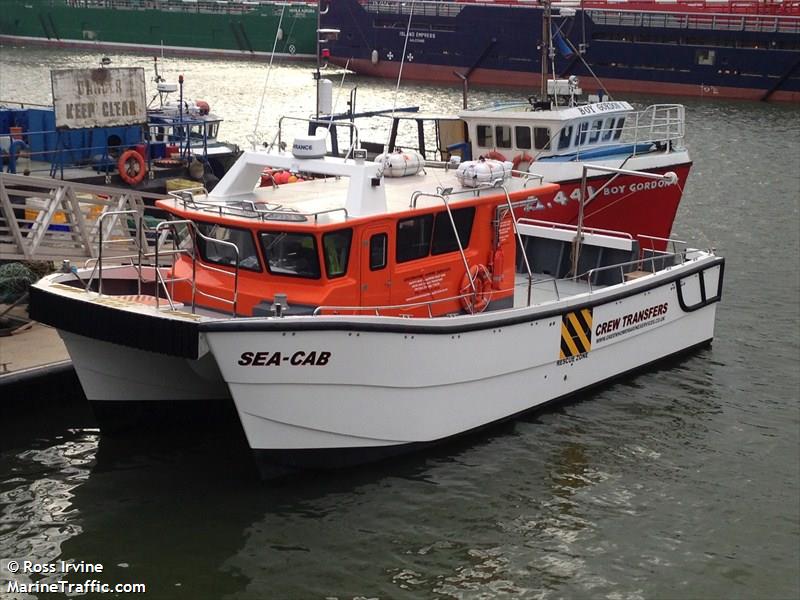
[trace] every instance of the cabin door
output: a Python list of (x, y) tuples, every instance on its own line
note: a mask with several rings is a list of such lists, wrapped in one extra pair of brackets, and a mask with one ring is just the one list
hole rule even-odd
[(390, 223), (387, 222), (368, 226), (361, 230), (360, 250), (361, 262), (360, 270), (361, 278), (361, 288), (360, 292), (361, 306), (384, 306), (390, 304), (391, 287), (392, 283), (391, 278), (392, 271), (390, 260)]

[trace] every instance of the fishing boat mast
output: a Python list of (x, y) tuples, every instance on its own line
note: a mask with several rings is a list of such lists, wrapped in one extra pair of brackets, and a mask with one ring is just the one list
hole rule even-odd
[(544, 0), (543, 5), (542, 30), (541, 55), (541, 85), (540, 96), (543, 101), (547, 96), (548, 60), (551, 43), (551, 0)]

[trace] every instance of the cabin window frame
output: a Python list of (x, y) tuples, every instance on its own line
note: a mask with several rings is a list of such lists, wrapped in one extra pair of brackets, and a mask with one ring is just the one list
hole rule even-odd
[[(397, 222), (397, 236), (395, 242), (395, 260), (399, 264), (432, 256), (439, 256), (460, 251), (454, 233), (447, 210), (435, 212), (404, 219)], [(429, 222), (430, 231), (427, 235), (426, 252), (422, 254), (423, 242), (416, 244), (419, 249), (417, 254), (410, 256), (401, 247), (400, 230), (402, 224), (417, 219)], [(466, 250), (470, 245), (476, 212), (476, 206), (459, 207), (451, 210), (462, 249)], [(437, 237), (437, 231), (444, 231)]]
[[(514, 143), (516, 148), (522, 150), (531, 150), (533, 147), (533, 139), (531, 133), (531, 127), (518, 125), (514, 127)], [(522, 136), (520, 136), (520, 132), (524, 132)]]
[(589, 144), (596, 144), (600, 139), (600, 137), (603, 126), (604, 119), (600, 118), (595, 120), (591, 122), (591, 126), (589, 130), (589, 134), (588, 141)]
[[(459, 250), (453, 228), (447, 210), (435, 214), (431, 239), (430, 254), (436, 256), (451, 253)], [(476, 206), (469, 206), (452, 209), (453, 219), (456, 225), (455, 230), (458, 234), (458, 239), (461, 243), (462, 249), (466, 250), (469, 246), (476, 212)], [(460, 221), (465, 215), (469, 215), (466, 221)], [(437, 236), (440, 228), (446, 232)], [(443, 235), (453, 239), (443, 239)]]
[(563, 150), (569, 149), (572, 145), (572, 138), (574, 130), (574, 125), (568, 125), (561, 128), (559, 136), (558, 149)]
[[(377, 271), (385, 269), (388, 265), (388, 234), (384, 232), (374, 234), (370, 237), (368, 249), (369, 251), (369, 267), (370, 271)], [(378, 239), (382, 241), (382, 249), (381, 262), (375, 262), (374, 260), (375, 256), (373, 242)]]
[(478, 147), (485, 148), (494, 148), (494, 129), (492, 125), (480, 124), (476, 124), (476, 139)]
[[(549, 148), (552, 142), (551, 132), (549, 127), (533, 127), (533, 146), (535, 150), (545, 150)], [(539, 142), (543, 139), (542, 143)]]
[[(276, 276), (283, 276), (303, 279), (318, 280), (322, 278), (322, 272), (320, 266), (320, 258), (317, 240), (317, 237), (312, 233), (300, 231), (290, 231), (268, 230), (259, 233), (259, 243), (264, 256), (267, 269), (270, 274)], [(281, 242), (289, 236), (306, 238), (311, 240), (316, 267), (316, 272), (310, 271), (311, 274), (305, 274), (301, 272), (288, 272), (276, 270), (279, 267), (273, 267), (270, 259), (271, 253), (271, 249), (275, 244), (266, 245), (265, 237), (272, 235), (282, 236)], [(311, 254), (306, 252), (307, 258)], [(303, 247), (301, 240), (300, 246)]]
[(609, 117), (605, 119), (601, 140), (604, 142), (607, 142), (611, 140), (614, 134), (614, 126), (616, 121), (615, 117)]
[[(395, 260), (399, 264), (427, 257), (430, 253), (431, 240), (433, 235), (433, 231), (434, 213), (426, 213), (398, 220), (396, 226), (395, 251)], [(413, 234), (419, 237), (419, 241), (412, 244), (407, 244), (405, 238), (411, 234), (413, 229), (418, 229), (417, 233)], [(409, 252), (412, 248), (417, 249), (413, 252)], [(407, 231), (400, 233), (405, 227)], [(414, 223), (417, 220), (419, 224)]]
[(616, 142), (621, 138), (623, 131), (626, 119), (627, 118), (623, 116), (618, 118), (616, 124), (613, 138)]
[[(235, 243), (239, 251), (239, 260), (238, 269), (254, 272), (263, 272), (257, 245), (253, 238), (253, 232), (249, 229), (230, 226), (208, 221), (193, 221), (198, 232), (214, 240)], [(203, 237), (189, 235), (189, 246), (193, 245), (191, 240), (196, 239), (197, 251), (204, 262), (234, 269), (238, 267), (232, 259), (228, 260), (223, 259), (221, 253), (219, 258), (211, 258), (208, 253), (207, 242)], [(234, 231), (245, 235), (240, 239), (249, 240), (251, 253), (246, 256), (239, 244), (227, 238), (218, 238), (212, 234), (214, 230)], [(256, 267), (243, 264), (249, 258), (255, 258)], [(210, 227), (211, 231), (204, 231), (202, 227)], [(227, 251), (227, 247), (220, 245), (221, 248)]]
[[(335, 279), (341, 277), (346, 276), (349, 266), (349, 260), (351, 255), (353, 234), (353, 228), (344, 228), (323, 233), (322, 238), (322, 246), (326, 275), (328, 279)], [(329, 253), (328, 240), (332, 239), (335, 237), (343, 234), (347, 236), (346, 244), (344, 247), (345, 252), (343, 260), (344, 264), (340, 266), (338, 271), (333, 272), (333, 266), (331, 258), (340, 263), (341, 258)]]
[(513, 148), (512, 129), (510, 125), (495, 125), (495, 142), (496, 148), (509, 149)]
[(577, 132), (576, 137), (576, 145), (579, 147), (583, 146), (586, 144), (589, 128), (589, 121), (583, 121), (579, 123)]

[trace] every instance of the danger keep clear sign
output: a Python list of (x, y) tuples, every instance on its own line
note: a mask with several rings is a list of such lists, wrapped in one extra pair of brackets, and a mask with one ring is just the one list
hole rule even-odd
[(73, 69), (52, 71), (51, 76), (56, 129), (72, 129), (134, 125), (143, 124), (147, 122), (144, 68), (98, 68), (96, 69)]

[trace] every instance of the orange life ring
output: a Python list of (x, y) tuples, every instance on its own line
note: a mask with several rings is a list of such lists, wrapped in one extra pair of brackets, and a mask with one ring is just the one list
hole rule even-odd
[(516, 176), (520, 176), (520, 173), (516, 172), (519, 166), (522, 162), (532, 163), (534, 162), (534, 158), (530, 156), (530, 155), (523, 151), (522, 153), (515, 156), (512, 162), (512, 175)]
[(132, 186), (136, 185), (144, 179), (147, 169), (144, 158), (135, 150), (126, 150), (120, 157), (117, 164), (120, 177), (124, 181)]
[(490, 274), (487, 268), (483, 265), (475, 265), (463, 277), (460, 290), (461, 298), (461, 303), (464, 310), (472, 314), (481, 313), (487, 308), (491, 300), (492, 294), (492, 282)]
[(485, 158), (502, 161), (502, 162), (506, 162), (506, 157), (501, 153), (495, 150), (493, 150), (483, 155)]

